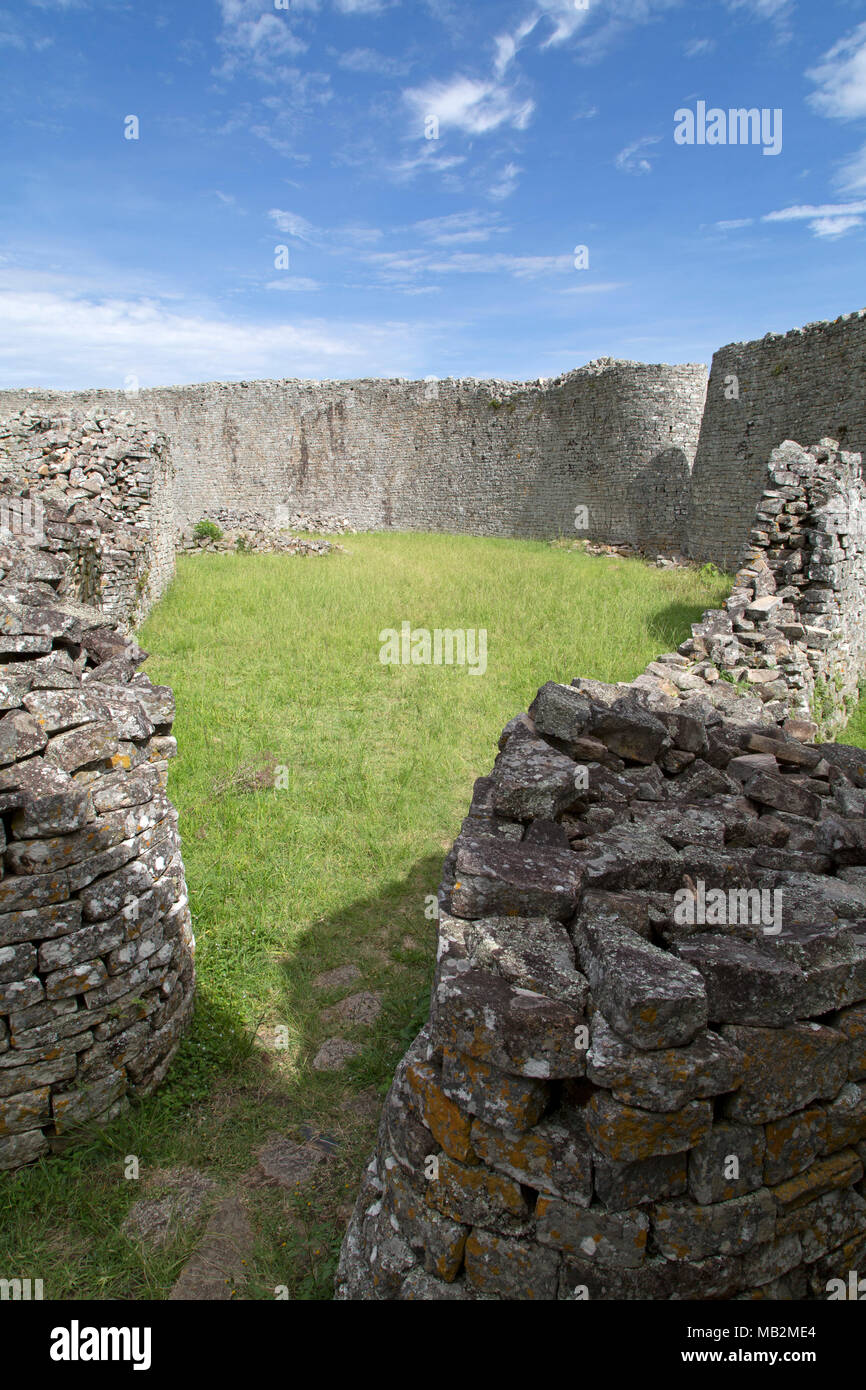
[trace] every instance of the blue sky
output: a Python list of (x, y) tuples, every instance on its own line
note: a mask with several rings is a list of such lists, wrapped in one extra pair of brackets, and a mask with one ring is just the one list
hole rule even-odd
[[(3, 212), (0, 216), (0, 385), (123, 386), (271, 377), (450, 376), (549, 378), (602, 355), (651, 361), (708, 361), (715, 347), (861, 307), (866, 226), (866, 3), (862, 0), (334, 0), (18, 0), (0, 2)], [(766, 155), (762, 144), (677, 144), (675, 112), (707, 108), (782, 110), (782, 149)], [(578, 246), (587, 247), (587, 267), (575, 266)]]

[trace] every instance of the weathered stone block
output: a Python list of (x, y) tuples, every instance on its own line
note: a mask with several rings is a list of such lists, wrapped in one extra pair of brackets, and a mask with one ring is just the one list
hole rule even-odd
[(707, 1023), (707, 1000), (701, 977), (695, 969), (625, 928), (582, 918), (574, 931), (578, 961), (589, 982), (595, 1002), (618, 1035), (636, 1047), (645, 1050), (657, 1050), (687, 1044)]
[(519, 1185), (510, 1178), (481, 1166), (467, 1167), (442, 1154), (438, 1159), (438, 1175), (427, 1181), (426, 1204), (451, 1220), (464, 1225), (481, 1225), (489, 1229), (519, 1234), (526, 1228), (529, 1217), (529, 1209)]
[(578, 795), (575, 779), (576, 765), (572, 759), (554, 750), (543, 739), (521, 738), (510, 740), (498, 759), (493, 774), (492, 804), (495, 813), (523, 821), (538, 817), (552, 820), (576, 800)]
[(611, 1090), (615, 1098), (625, 1104), (650, 1110), (669, 1111), (680, 1109), (688, 1100), (731, 1092), (738, 1086), (742, 1073), (739, 1054), (736, 1048), (717, 1034), (708, 1032), (700, 1033), (686, 1046), (646, 1052), (631, 1046), (615, 1034), (600, 1011), (595, 1012), (591, 1026), (591, 1044), (587, 1059), (587, 1077), (597, 1085)]
[(588, 1207), (592, 1198), (592, 1169), (590, 1151), (585, 1138), (572, 1126), (552, 1116), (527, 1132), (508, 1131), (476, 1119), (472, 1125), (471, 1138), (472, 1149), (488, 1166), (505, 1173), (522, 1185), (565, 1198), (571, 1203)]
[(764, 1177), (767, 1184), (777, 1184), (809, 1167), (823, 1148), (826, 1131), (826, 1114), (822, 1107), (814, 1106), (770, 1122), (765, 1126), (766, 1146), (764, 1161)]
[(609, 1210), (620, 1210), (651, 1201), (674, 1198), (683, 1195), (687, 1189), (687, 1157), (685, 1151), (631, 1162), (615, 1162), (598, 1153), (593, 1153), (593, 1183), (596, 1196)]
[(466, 1275), (469, 1282), (480, 1294), (507, 1300), (546, 1301), (556, 1299), (560, 1260), (558, 1255), (533, 1243), (506, 1238), (485, 1230), (473, 1230), (467, 1241), (465, 1255)]
[(712, 1122), (712, 1108), (709, 1102), (700, 1100), (690, 1101), (678, 1111), (661, 1114), (621, 1105), (605, 1092), (595, 1091), (584, 1110), (588, 1134), (593, 1144), (609, 1159), (622, 1163), (651, 1158), (658, 1155), (678, 1153), (695, 1146), (710, 1129)]
[(443, 1051), (442, 1084), (444, 1092), (462, 1109), (492, 1125), (521, 1132), (531, 1129), (541, 1117), (550, 1102), (551, 1083), (529, 1078), (513, 1076), (476, 1058), (447, 1049)]
[(798, 1174), (771, 1188), (780, 1215), (791, 1212), (833, 1190), (852, 1186), (863, 1177), (863, 1163), (854, 1149), (844, 1149), (825, 1158), (820, 1159)]
[(763, 1126), (727, 1123), (722, 1121), (715, 1123), (710, 1131), (688, 1154), (688, 1181), (689, 1191), (694, 1200), (701, 1205), (724, 1202), (755, 1191), (763, 1185), (763, 1161), (766, 1145), (766, 1138)]
[(451, 1157), (461, 1161), (472, 1161), (473, 1153), (470, 1137), (472, 1118), (460, 1110), (459, 1106), (443, 1091), (441, 1083), (441, 1070), (432, 1064), (418, 1061), (412, 1064), (406, 1069), (406, 1084), (413, 1103), (436, 1143)]
[(575, 1255), (598, 1264), (622, 1268), (637, 1268), (645, 1260), (649, 1223), (647, 1215), (640, 1210), (614, 1211), (594, 1207), (589, 1209), (575, 1206), (559, 1198), (542, 1194), (536, 1204), (537, 1239), (543, 1244), (549, 1245), (569, 1255)]
[(704, 1206), (689, 1203), (657, 1205), (652, 1212), (653, 1241), (660, 1253), (670, 1260), (701, 1260), (713, 1255), (738, 1255), (760, 1243), (772, 1240), (775, 1231), (776, 1209), (770, 1193), (764, 1188), (755, 1192), (718, 1203)]
[(386, 1158), (382, 1166), (388, 1203), (399, 1221), (400, 1232), (411, 1248), (423, 1253), (425, 1271), (449, 1284), (455, 1279), (462, 1267), (468, 1227), (452, 1221), (430, 1207), (426, 1199), (426, 1192), (408, 1180), (406, 1174), (392, 1158)]
[(513, 843), (493, 838), (477, 838), (462, 846), (458, 851), (455, 881), (451, 896), (454, 915), (471, 919), (505, 914), (530, 917), (545, 916), (564, 921), (571, 917), (577, 904), (582, 882), (581, 861), (572, 853), (536, 844)]
[(697, 970), (702, 978), (706, 992), (709, 1021), (714, 1024), (733, 1023), (781, 1027), (808, 1011), (803, 972), (790, 961), (772, 958), (748, 942), (718, 933), (701, 933), (690, 936), (678, 946), (680, 957)]
[(592, 719), (593, 707), (587, 696), (572, 687), (548, 681), (538, 692), (528, 712), (539, 734), (557, 739), (564, 743), (572, 743), (584, 734)]
[(814, 1023), (795, 1023), (784, 1028), (767, 1029), (725, 1024), (721, 1034), (736, 1046), (744, 1057), (744, 1079), (740, 1089), (724, 1102), (727, 1118), (752, 1123), (765, 1123), (804, 1108), (816, 1099), (833, 1099), (846, 1080), (848, 1068), (848, 1045), (846, 1037), (836, 1030)]
[(866, 1086), (848, 1082), (840, 1091), (834, 1100), (824, 1108), (825, 1122), (823, 1152), (828, 1154), (866, 1140)]
[(431, 1036), (434, 1045), (469, 1055), (513, 1074), (539, 1079), (550, 1079), (583, 1075), (588, 1032), (585, 1020), (562, 1002), (511, 986), (494, 975), (478, 970), (442, 977), (437, 987)]

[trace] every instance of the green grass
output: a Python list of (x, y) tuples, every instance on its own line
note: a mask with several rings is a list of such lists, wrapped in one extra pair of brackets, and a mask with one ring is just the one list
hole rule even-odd
[[(259, 1241), (243, 1297), (268, 1298), (283, 1283), (294, 1298), (328, 1299), (345, 1218), (375, 1134), (374, 1100), (386, 1090), (396, 1062), (427, 1013), (436, 923), (425, 915), (425, 898), (436, 891), (443, 858), (467, 809), (474, 778), (489, 771), (503, 723), (528, 705), (544, 680), (631, 679), (657, 654), (675, 648), (707, 606), (718, 606), (727, 590), (726, 577), (587, 556), (562, 545), (462, 537), (380, 534), (346, 537), (348, 553), (316, 558), (274, 555), (209, 554), (179, 557), (176, 582), (141, 631), (151, 678), (175, 688), (180, 756), (172, 765), (169, 790), (177, 806), (197, 942), (198, 997), (194, 1025), (162, 1090), (81, 1146), (0, 1182), (5, 1276), (42, 1277), (48, 1298), (165, 1298), (196, 1237), (193, 1227), (162, 1252), (146, 1255), (119, 1231), (124, 1215), (155, 1169), (190, 1163), (231, 1188), (255, 1167), (253, 1151), (272, 1132), (298, 1134), (303, 1124), (336, 1137), (340, 1150), (310, 1185), (291, 1195), (273, 1187), (244, 1187)], [(479, 678), (458, 667), (386, 666), (379, 663), (379, 632), (407, 620), (415, 627), (488, 630), (488, 668)], [(369, 1028), (328, 1025), (321, 1011), (350, 990), (322, 993), (311, 987), (316, 974), (349, 961), (362, 972), (353, 989), (380, 991), (383, 1013)], [(340, 1074), (314, 1073), (309, 1061), (330, 1035), (350, 1037), (362, 1049)], [(262, 1045), (257, 1029), (285, 1027), (288, 1047), (277, 1052)], [(142, 1182), (123, 1180), (123, 1159), (139, 1156)]]
[(866, 749), (866, 699), (861, 695), (860, 703), (858, 704), (844, 730), (837, 737), (837, 741)]

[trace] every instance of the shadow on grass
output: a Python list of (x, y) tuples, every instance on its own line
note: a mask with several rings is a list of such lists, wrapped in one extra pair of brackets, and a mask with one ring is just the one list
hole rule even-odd
[[(438, 887), (445, 853), (420, 859), (402, 879), (391, 883), (378, 895), (357, 900), (335, 914), (308, 927), (294, 942), (292, 953), (281, 961), (279, 1009), (301, 1029), (297, 1050), (302, 1063), (295, 1087), (302, 1089), (312, 1083), (325, 1090), (342, 1087), (348, 1080), (355, 1090), (373, 1086), (384, 1095), (398, 1060), (427, 1018), (436, 944), (436, 920), (425, 916), (425, 906)], [(381, 995), (381, 1013), (370, 1026), (323, 1021), (323, 1013), (346, 995), (368, 990)], [(316, 1072), (311, 1063), (322, 1041), (331, 1036), (344, 1036), (360, 1049), (338, 1073)], [(315, 988), (315, 977), (344, 965), (355, 965), (360, 973), (352, 982), (330, 988)]]
[(675, 652), (679, 644), (691, 636), (691, 625), (700, 621), (706, 609), (699, 604), (675, 602), (653, 614), (647, 624), (647, 631), (658, 645), (658, 655), (669, 652)]

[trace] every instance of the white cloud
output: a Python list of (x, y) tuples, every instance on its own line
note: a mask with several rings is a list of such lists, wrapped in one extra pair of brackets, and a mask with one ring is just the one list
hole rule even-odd
[(405, 290), (432, 276), (479, 274), (484, 275), (497, 274), (525, 280), (551, 275), (559, 275), (573, 268), (572, 255), (546, 256), (530, 256), (497, 252), (472, 252), (456, 251), (446, 255), (425, 250), (378, 251), (364, 258), (382, 284)]
[(426, 118), (436, 116), (442, 129), (454, 128), (469, 134), (484, 134), (506, 125), (521, 130), (527, 127), (534, 109), (534, 103), (528, 99), (523, 99), (507, 88), (492, 81), (483, 81), (459, 75), (445, 81), (431, 81), (424, 87), (404, 90), (403, 96), (416, 116), (422, 131)]
[(537, 0), (537, 7), (553, 27), (544, 45), (546, 47), (564, 42), (571, 38), (589, 19), (592, 11), (592, 2), (584, 9), (579, 9), (572, 0)]
[(646, 136), (639, 139), (624, 148), (615, 158), (615, 166), (622, 172), (634, 175), (644, 175), (652, 172), (652, 157), (648, 152), (650, 147), (661, 142), (662, 136)]
[(241, 64), (249, 64), (262, 75), (274, 66), (274, 60), (288, 56), (294, 56), (307, 50), (308, 44), (294, 33), (286, 16), (275, 13), (271, 5), (267, 11), (255, 0), (240, 8), (234, 4), (230, 7), (223, 1), (225, 28), (219, 40), (226, 53), (223, 73), (230, 76)]
[(571, 286), (561, 292), (565, 294), (596, 294), (611, 293), (627, 287), (626, 282), (596, 282)]
[(808, 99), (811, 105), (823, 115), (845, 119), (853, 119), (866, 115), (866, 21), (849, 34), (838, 41), (823, 57), (817, 66), (807, 71), (806, 76), (818, 86)]
[(690, 59), (703, 56), (713, 51), (716, 47), (716, 40), (707, 38), (689, 40), (684, 46), (683, 52), (685, 57)]
[(300, 292), (315, 291), (321, 288), (320, 283), (308, 277), (286, 276), (284, 279), (266, 282), (265, 289), (287, 292)]
[(304, 318), (289, 322), (228, 320), (215, 312), (193, 312), (158, 300), (127, 297), (101, 298), (40, 288), (32, 276), (30, 287), (22, 288), (22, 276), (17, 272), (14, 283), (6, 273), (0, 275), (0, 380), (5, 387), (28, 385), (73, 389), (91, 386), (121, 387), (127, 374), (135, 374), (143, 386), (211, 380), (293, 376), (341, 378), (358, 374), (391, 376), (420, 371), (425, 353), (418, 324), (341, 322)]
[(412, 229), (420, 233), (422, 237), (438, 245), (445, 245), (488, 241), (493, 232), (505, 230), (491, 224), (489, 217), (482, 213), (470, 211), (451, 214), (437, 218), (421, 220), (412, 224)]
[(752, 225), (754, 219), (750, 218), (739, 218), (719, 221), (715, 223), (716, 228), (723, 231), (740, 229), (747, 226)]
[(508, 198), (515, 192), (518, 185), (518, 176), (522, 171), (521, 167), (510, 161), (503, 169), (497, 181), (488, 189), (488, 196), (498, 201)]
[(851, 193), (866, 190), (866, 144), (863, 147), (841, 165), (837, 178), (838, 185), (843, 191)]
[(295, 213), (278, 209), (271, 209), (268, 214), (279, 232), (299, 240), (314, 244), (318, 241), (320, 235), (315, 227), (306, 219)]
[(337, 61), (339, 66), (345, 70), (388, 77), (404, 76), (408, 71), (410, 66), (408, 62), (387, 56), (376, 50), (365, 48), (357, 48), (339, 54)]
[(866, 214), (866, 201), (845, 204), (807, 205), (797, 205), (765, 214), (761, 221), (769, 222), (808, 221), (810, 229), (815, 236), (821, 238), (836, 238), (851, 230), (863, 225), (863, 214)]
[(362, 15), (377, 15), (389, 6), (389, 0), (335, 0), (335, 7), (344, 14), (349, 15), (357, 14)]
[(780, 29), (787, 30), (787, 23), (794, 9), (794, 0), (724, 0), (727, 6), (731, 11), (744, 10), (750, 13), (757, 19), (771, 21)]
[(810, 224), (812, 232), (818, 237), (836, 238), (843, 235), (848, 231), (863, 225), (862, 218), (855, 216), (820, 217)]
[(406, 156), (389, 167), (388, 172), (399, 183), (409, 182), (422, 172), (440, 173), (447, 177), (453, 177), (452, 171), (466, 162), (465, 156), (439, 152), (435, 147), (436, 142), (430, 141), (423, 144), (419, 152), (410, 156)]

